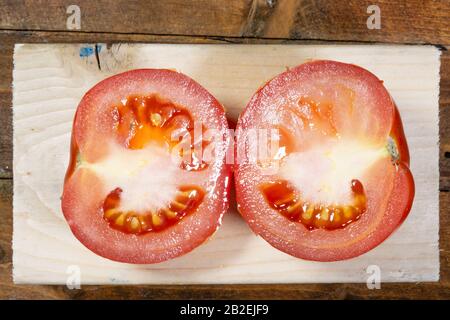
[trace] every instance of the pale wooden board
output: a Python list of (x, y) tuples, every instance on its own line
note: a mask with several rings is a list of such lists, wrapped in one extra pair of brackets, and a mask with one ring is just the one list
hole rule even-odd
[[(14, 94), (13, 98), (14, 144), (14, 198), (13, 273), (15, 283), (66, 283), (68, 266), (80, 266), (82, 284), (141, 283), (155, 284), (182, 283), (283, 283), (322, 282), (365, 282), (368, 276), (366, 269), (369, 265), (378, 265), (381, 270), (381, 280), (390, 282), (435, 281), (439, 280), (438, 215), (438, 114), (439, 52), (436, 48), (427, 46), (396, 46), (206, 45), (118, 45), (108, 49), (103, 45), (100, 54), (102, 70), (98, 70), (95, 54), (80, 58), (80, 49), (86, 45), (16, 45), (14, 56)], [(130, 265), (112, 262), (92, 253), (77, 241), (70, 231), (62, 215), (59, 197), (61, 193), (64, 173), (68, 160), (71, 125), (76, 106), (85, 92), (97, 82), (112, 74), (135, 68), (174, 68), (196, 79), (223, 103), (235, 119), (256, 89), (267, 80), (289, 67), (297, 65), (307, 60), (320, 58), (337, 60), (357, 64), (370, 70), (383, 80), (399, 106), (411, 152), (412, 170), (415, 178), (417, 193), (411, 214), (395, 234), (377, 248), (362, 256), (344, 262), (324, 263), (310, 262), (296, 259), (278, 251), (253, 234), (237, 213), (230, 210), (224, 218), (222, 227), (208, 242), (185, 256), (155, 265)]]

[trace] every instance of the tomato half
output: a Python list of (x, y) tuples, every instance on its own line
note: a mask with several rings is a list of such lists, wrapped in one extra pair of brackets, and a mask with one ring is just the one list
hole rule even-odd
[[(73, 233), (87, 248), (104, 257), (121, 262), (146, 264), (160, 262), (187, 253), (205, 241), (219, 227), (222, 216), (228, 207), (228, 193), (230, 169), (224, 161), (230, 141), (227, 122), (223, 107), (207, 90), (185, 75), (171, 70), (141, 69), (119, 74), (103, 80), (87, 92), (79, 104), (73, 123), (71, 157), (65, 181), (62, 199), (62, 211)], [(203, 156), (208, 150), (208, 157)]]
[(239, 210), (252, 229), (277, 249), (299, 258), (320, 261), (336, 261), (358, 256), (377, 246), (397, 228), (409, 213), (414, 195), (414, 183), (409, 167), (409, 153), (399, 114), (393, 101), (380, 80), (370, 72), (357, 66), (331, 61), (312, 61), (293, 68), (272, 79), (256, 92), (237, 122), (236, 164), (235, 171), (236, 196)]

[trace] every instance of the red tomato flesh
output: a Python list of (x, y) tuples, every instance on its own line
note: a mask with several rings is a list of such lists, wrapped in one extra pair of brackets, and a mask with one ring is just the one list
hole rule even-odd
[[(89, 249), (106, 258), (121, 262), (145, 264), (160, 262), (187, 253), (202, 243), (217, 229), (228, 206), (228, 193), (230, 170), (225, 161), (230, 139), (224, 109), (216, 99), (195, 81), (180, 73), (168, 70), (142, 69), (123, 73), (103, 80), (86, 93), (78, 106), (73, 125), (71, 158), (65, 181), (62, 199), (62, 210), (74, 235)], [(214, 130), (222, 139), (207, 139), (204, 134), (208, 130)], [(208, 146), (211, 152), (208, 161), (204, 160), (201, 153)]]
[[(239, 211), (253, 230), (277, 249), (299, 258), (320, 261), (333, 261), (351, 258), (365, 253), (385, 240), (401, 223), (410, 211), (414, 195), (414, 183), (409, 167), (409, 153), (398, 110), (381, 81), (369, 71), (353, 65), (330, 61), (313, 61), (301, 65), (281, 74), (268, 82), (256, 92), (238, 120), (236, 154), (239, 162), (235, 166), (236, 195)], [(269, 146), (265, 152), (261, 152), (261, 146)]]

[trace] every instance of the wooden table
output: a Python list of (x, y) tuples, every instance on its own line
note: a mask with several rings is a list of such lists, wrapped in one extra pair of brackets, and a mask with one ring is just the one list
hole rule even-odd
[[(242, 298), (246, 299), (389, 298), (450, 299), (450, 126), (450, 5), (450, 1), (389, 1), (286, 0), (208, 1), (204, 0), (190, 1), (179, 0), (163, 1), (151, 1), (131, 4), (127, 1), (76, 1), (81, 10), (81, 30), (66, 30), (67, 7), (74, 2), (61, 0), (47, 1), (17, 1), (13, 2), (0, 0), (0, 156), (0, 298), (13, 299), (31, 298), (90, 299), (120, 299), (127, 298), (166, 299), (184, 299), (199, 298), (222, 299)], [(441, 48), (440, 121), (440, 227), (441, 268), (440, 281), (436, 283), (404, 284), (382, 284), (381, 290), (368, 290), (365, 284), (236, 285), (152, 286), (85, 286), (80, 290), (70, 290), (63, 286), (44, 286), (14, 285), (11, 278), (12, 194), (12, 90), (12, 56), (14, 43), (33, 43), (60, 42), (152, 42), (175, 43), (335, 43), (340, 42), (377, 43), (433, 44)], [(367, 6), (377, 4), (381, 10), (381, 29), (368, 30), (366, 23), (368, 17)]]

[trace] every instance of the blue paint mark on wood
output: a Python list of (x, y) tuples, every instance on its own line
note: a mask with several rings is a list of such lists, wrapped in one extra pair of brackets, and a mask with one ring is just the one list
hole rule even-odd
[(101, 51), (102, 47), (102, 45), (100, 44), (96, 44), (95, 46), (95, 50), (93, 46), (85, 46), (80, 48), (79, 55), (82, 58), (88, 57), (94, 54), (96, 49), (98, 54)]
[(87, 46), (89, 47), (81, 47), (79, 53), (79, 55), (81, 58), (88, 57), (94, 53), (94, 51), (93, 47)]

